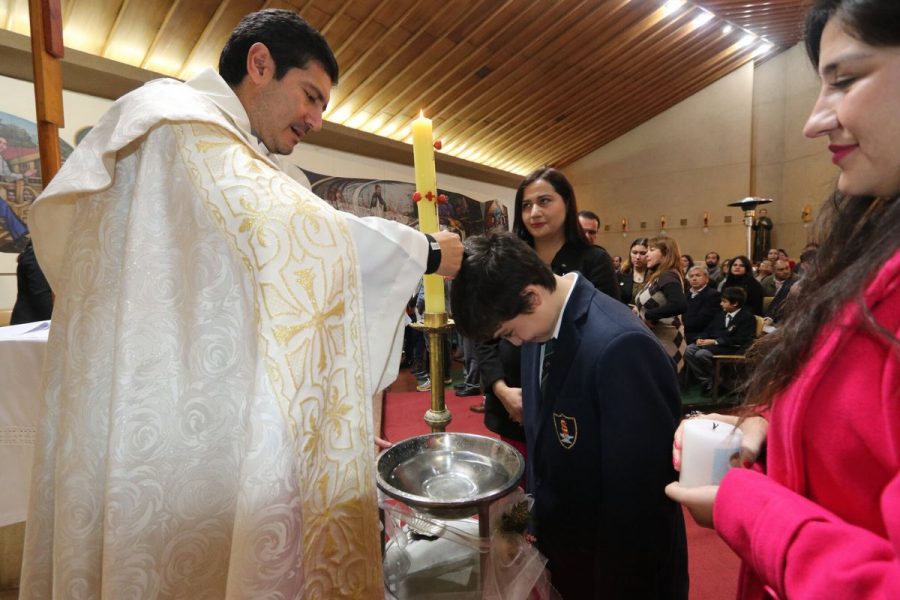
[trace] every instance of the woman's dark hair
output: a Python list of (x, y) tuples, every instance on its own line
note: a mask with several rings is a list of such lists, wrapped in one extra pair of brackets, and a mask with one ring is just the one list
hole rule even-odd
[(632, 270), (633, 266), (630, 259), (631, 251), (635, 246), (640, 245), (647, 247), (649, 246), (649, 242), (647, 238), (642, 238), (644, 237), (633, 240), (629, 247), (629, 251), (627, 255), (623, 260), (620, 267), (620, 272), (623, 274), (629, 274)]
[[(815, 242), (819, 243), (819, 251), (809, 265), (804, 262), (799, 294), (789, 294), (785, 304), (786, 318), (775, 332), (761, 337), (748, 353), (753, 369), (745, 389), (748, 402), (752, 408), (770, 406), (775, 396), (789, 385), (809, 358), (815, 339), (849, 302), (855, 302), (862, 310), (863, 319), (857, 326), (883, 339), (888, 348), (900, 353), (900, 340), (878, 323), (864, 302), (863, 294), (873, 277), (900, 247), (900, 201), (897, 193), (890, 197), (849, 196), (835, 190), (820, 212), (816, 225)], [(806, 25), (806, 45), (812, 64), (818, 67), (822, 31), (830, 18), (837, 18), (847, 33), (872, 46), (900, 46), (900, 2), (893, 0), (819, 0), (808, 14)], [(794, 310), (801, 295), (803, 299), (801, 309)]]
[(688, 270), (693, 267), (695, 263), (691, 255), (687, 254), (682, 254), (681, 257), (682, 258), (687, 260), (688, 264), (686, 269), (684, 269), (684, 273), (687, 273)]
[[(743, 255), (739, 255), (731, 259), (729, 265), (729, 272), (727, 276), (723, 287), (736, 286), (741, 286), (745, 285), (747, 280), (753, 278), (752, 264), (749, 258)], [(737, 276), (733, 275), (733, 266), (735, 262), (741, 262), (745, 269), (745, 273), (741, 276)]]
[(318, 61), (331, 79), (332, 84), (337, 84), (339, 72), (337, 61), (330, 47), (322, 34), (295, 12), (278, 9), (266, 9), (249, 14), (242, 19), (231, 34), (220, 55), (219, 74), (231, 86), (240, 85), (247, 73), (246, 61), (250, 47), (257, 42), (263, 43), (269, 50), (275, 64), (275, 79), (279, 80), (292, 68), (305, 69), (311, 61)]
[(547, 167), (542, 167), (529, 174), (519, 185), (515, 196), (513, 233), (534, 248), (534, 239), (525, 226), (522, 216), (522, 206), (525, 189), (531, 184), (540, 180), (547, 181), (562, 198), (566, 206), (566, 214), (563, 226), (566, 242), (591, 247), (578, 220), (578, 210), (574, 190), (571, 184), (561, 172), (555, 169)]
[(900, 3), (893, 0), (820, 0), (808, 11), (805, 28), (805, 41), (807, 52), (813, 65), (819, 67), (821, 37), (826, 24), (832, 16), (836, 16), (847, 33), (869, 45), (877, 47), (896, 46), (900, 45)]

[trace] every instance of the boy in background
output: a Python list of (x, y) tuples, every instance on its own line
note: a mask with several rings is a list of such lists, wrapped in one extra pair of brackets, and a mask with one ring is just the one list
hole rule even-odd
[(737, 287), (728, 287), (723, 290), (720, 301), (721, 311), (717, 314), (695, 342), (689, 345), (686, 352), (685, 363), (692, 373), (701, 383), (701, 394), (710, 396), (711, 392), (714, 364), (714, 355), (743, 353), (756, 336), (756, 318), (750, 310), (742, 310), (747, 296), (744, 289)]

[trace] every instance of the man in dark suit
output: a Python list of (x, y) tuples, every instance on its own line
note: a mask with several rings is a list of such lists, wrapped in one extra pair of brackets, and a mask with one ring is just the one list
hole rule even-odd
[(720, 311), (720, 295), (718, 291), (709, 285), (708, 271), (704, 265), (695, 265), (688, 270), (687, 277), (690, 287), (687, 295), (687, 309), (683, 318), (686, 340), (689, 345), (694, 342)]
[(460, 330), (476, 338), (499, 337), (522, 346), (523, 415), (528, 453), (528, 483), (535, 500), (531, 515), (538, 548), (547, 557), (552, 583), (566, 599), (609, 598), (688, 598), (686, 539), (681, 511), (663, 496), (660, 486), (675, 479), (671, 458), (671, 440), (681, 412), (675, 367), (656, 338), (625, 306), (603, 294), (577, 273), (556, 277), (525, 242), (505, 233), (471, 238), (466, 242), (466, 258), (451, 290), (453, 315)]
[(777, 323), (783, 316), (784, 302), (787, 298), (791, 287), (800, 279), (791, 271), (789, 262), (785, 260), (778, 260), (775, 264), (775, 270), (773, 274), (774, 284), (773, 282), (774, 296), (766, 312), (765, 317), (768, 324)]
[(17, 273), (17, 284), (18, 288), (17, 297), (11, 316), (10, 324), (14, 325), (51, 319), (53, 300), (51, 289), (37, 261), (30, 239), (25, 248), (18, 258)]
[(740, 287), (727, 287), (722, 292), (720, 303), (722, 309), (697, 340), (688, 346), (684, 362), (701, 384), (703, 395), (711, 393), (714, 364), (713, 355), (742, 353), (754, 339), (756, 334), (756, 318), (750, 310), (744, 310), (743, 306), (746, 299), (746, 292)]

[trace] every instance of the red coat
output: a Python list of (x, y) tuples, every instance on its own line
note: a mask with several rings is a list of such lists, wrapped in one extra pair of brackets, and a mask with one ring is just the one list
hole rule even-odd
[[(836, 325), (822, 332), (812, 356), (795, 381), (776, 400), (772, 408), (767, 449), (767, 473), (735, 468), (724, 478), (715, 503), (714, 518), (717, 531), (744, 561), (738, 595), (743, 599), (765, 598), (766, 592), (777, 598), (803, 599), (846, 598), (851, 599), (900, 599), (900, 353), (872, 332), (851, 325), (861, 323), (861, 309), (854, 301), (844, 308)], [(863, 297), (877, 321), (896, 337), (900, 338), (900, 251), (879, 270)]]

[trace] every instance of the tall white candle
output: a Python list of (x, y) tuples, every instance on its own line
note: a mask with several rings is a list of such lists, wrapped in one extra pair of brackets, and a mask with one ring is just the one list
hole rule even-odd
[[(439, 222), (437, 204), (436, 173), (432, 121), (420, 113), (419, 117), (413, 121), (412, 128), (416, 190), (422, 197), (417, 203), (417, 211), (419, 219), (419, 230), (425, 233), (434, 233), (439, 231)], [(425, 309), (427, 313), (446, 313), (443, 279), (439, 274), (424, 275), (425, 301)]]
[(680, 483), (686, 487), (694, 487), (706, 485), (718, 485), (731, 466), (739, 464), (739, 456), (742, 438), (742, 432), (734, 426), (718, 421), (706, 419), (690, 419), (684, 423), (682, 442), (682, 453)]

